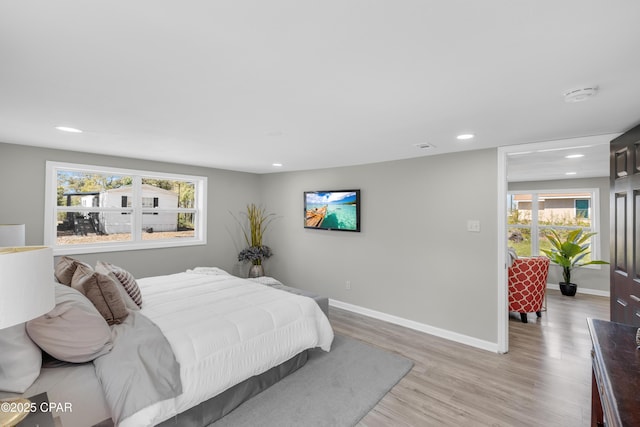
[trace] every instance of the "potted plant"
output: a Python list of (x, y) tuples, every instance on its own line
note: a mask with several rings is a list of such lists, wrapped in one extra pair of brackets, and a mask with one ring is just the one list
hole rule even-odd
[(583, 261), (586, 255), (590, 253), (589, 249), (590, 245), (589, 239), (597, 232), (584, 233), (582, 229), (577, 229), (569, 232), (563, 241), (561, 237), (555, 230), (549, 230), (544, 234), (553, 247), (550, 250), (540, 249), (552, 262), (562, 267), (564, 282), (559, 283), (562, 294), (569, 296), (574, 296), (577, 289), (577, 285), (571, 282), (571, 270), (577, 268), (587, 265), (600, 264), (609, 264), (608, 262), (600, 260)]
[(251, 262), (252, 265), (249, 271), (249, 277), (257, 277), (265, 275), (262, 261), (272, 256), (272, 250), (267, 246), (263, 244), (263, 236), (269, 225), (275, 218), (275, 214), (271, 213), (267, 213), (265, 208), (256, 206), (255, 204), (250, 204), (242, 215), (246, 217), (247, 221), (241, 221), (236, 218), (242, 229), (245, 240), (248, 247), (242, 250), (238, 255), (238, 261), (245, 262)]

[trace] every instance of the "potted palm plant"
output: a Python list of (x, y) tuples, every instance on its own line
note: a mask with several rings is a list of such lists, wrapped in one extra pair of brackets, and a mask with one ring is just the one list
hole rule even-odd
[(584, 261), (585, 257), (590, 253), (590, 238), (597, 233), (593, 232), (584, 233), (582, 229), (577, 229), (569, 232), (564, 240), (561, 237), (555, 230), (549, 230), (545, 232), (545, 236), (553, 246), (550, 250), (540, 249), (552, 262), (562, 267), (563, 271), (563, 278), (564, 282), (559, 283), (562, 294), (569, 296), (574, 296), (577, 289), (577, 285), (571, 282), (571, 274), (572, 270), (586, 265), (601, 264), (609, 264), (608, 262), (600, 260), (594, 260)]
[(236, 221), (240, 224), (246, 243), (249, 246), (238, 253), (238, 261), (245, 262), (251, 262), (252, 265), (249, 271), (249, 277), (258, 277), (264, 275), (264, 268), (261, 261), (272, 256), (272, 250), (267, 246), (263, 244), (263, 236), (269, 225), (275, 218), (275, 214), (271, 213), (267, 213), (265, 208), (256, 206), (255, 204), (249, 204), (246, 211), (241, 214), (246, 217), (246, 221), (241, 221), (236, 218)]

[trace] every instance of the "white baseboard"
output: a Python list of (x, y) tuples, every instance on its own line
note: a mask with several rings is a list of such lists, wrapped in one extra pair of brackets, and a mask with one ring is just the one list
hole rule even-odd
[(432, 335), (485, 350), (498, 353), (498, 347), (497, 343), (490, 342), (461, 334), (403, 318), (352, 304), (333, 299), (329, 299), (330, 306), (349, 311), (369, 317), (395, 324)]
[[(608, 291), (597, 290), (585, 288), (578, 286), (577, 291), (577, 293), (579, 293), (598, 296), (609, 297), (610, 297), (610, 292)], [(547, 283), (547, 289), (549, 289), (560, 290), (558, 284), (555, 284)]]

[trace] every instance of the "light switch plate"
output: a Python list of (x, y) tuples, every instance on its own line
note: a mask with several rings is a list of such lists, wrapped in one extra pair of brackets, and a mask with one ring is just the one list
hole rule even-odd
[(480, 221), (478, 220), (468, 220), (467, 223), (467, 230), (470, 232), (480, 232)]

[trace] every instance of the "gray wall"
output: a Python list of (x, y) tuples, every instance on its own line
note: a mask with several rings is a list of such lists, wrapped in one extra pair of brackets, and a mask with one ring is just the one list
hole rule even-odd
[[(267, 235), (265, 241), (274, 251), (275, 255), (265, 263), (267, 273), (290, 285), (314, 291), (342, 301), (491, 342), (497, 342), (497, 151), (491, 149), (358, 166), (299, 172), (268, 174), (261, 177), (262, 199), (267, 209), (281, 216)], [(303, 229), (303, 191), (308, 190), (335, 190), (361, 188), (362, 204), (362, 229), (360, 233)], [(471, 233), (466, 230), (468, 219), (481, 220), (481, 233)], [(351, 281), (351, 290), (344, 289), (346, 280)]]
[(4, 183), (0, 188), (0, 223), (26, 223), (26, 244), (31, 245), (43, 244), (43, 234), (45, 171), (46, 160), (80, 163), (104, 166), (204, 176), (208, 177), (207, 245), (120, 252), (111, 252), (83, 255), (75, 257), (94, 265), (98, 259), (116, 264), (130, 271), (137, 277), (142, 277), (180, 272), (195, 266), (216, 265), (234, 274), (247, 274), (237, 263), (236, 259), (241, 239), (238, 226), (230, 213), (244, 211), (246, 204), (259, 201), (258, 183), (260, 175), (126, 158), (115, 157), (0, 143), (0, 180)]
[[(523, 182), (509, 183), (508, 187), (510, 191), (521, 191), (586, 188), (599, 188), (599, 207), (600, 229), (598, 236), (600, 240), (600, 259), (610, 261), (610, 249), (609, 242), (610, 238), (609, 185), (609, 177), (593, 178), (547, 181)], [(572, 272), (572, 281), (579, 285), (578, 290), (583, 289), (605, 292), (610, 292), (609, 267), (606, 265), (581, 268)], [(548, 284), (558, 284), (562, 279), (562, 270), (556, 266), (552, 266), (549, 273)]]
[[(45, 161), (49, 160), (208, 176), (208, 246), (200, 246), (84, 255), (77, 257), (92, 264), (99, 259), (124, 267), (138, 277), (173, 273), (199, 265), (214, 265), (244, 277), (249, 266), (237, 264), (236, 254), (243, 245), (238, 227), (230, 213), (244, 211), (246, 203), (260, 203), (280, 216), (266, 235), (265, 241), (276, 254), (265, 263), (266, 272), (288, 284), (327, 295), (331, 298), (491, 342), (497, 342), (497, 155), (494, 149), (443, 155), (368, 165), (312, 171), (259, 175), (124, 158), (6, 144), (0, 144), (0, 177), (5, 184), (0, 191), (0, 223), (26, 223), (27, 244), (43, 244)], [(303, 191), (360, 188), (362, 192), (362, 233), (310, 230), (303, 228)], [(469, 219), (481, 220), (481, 233), (471, 233), (465, 229)], [(346, 280), (351, 281), (351, 290), (344, 289)]]

